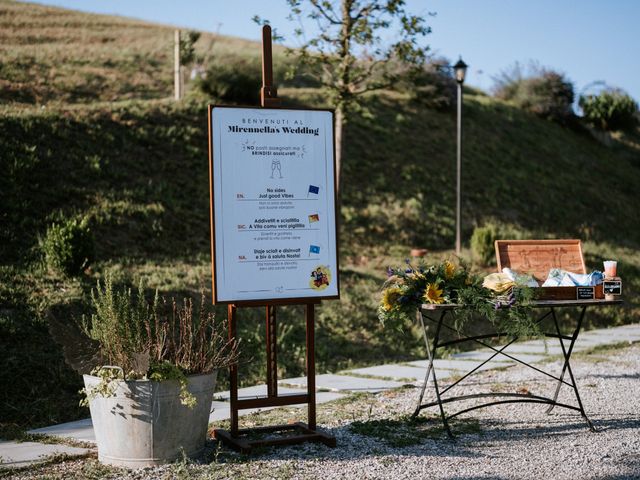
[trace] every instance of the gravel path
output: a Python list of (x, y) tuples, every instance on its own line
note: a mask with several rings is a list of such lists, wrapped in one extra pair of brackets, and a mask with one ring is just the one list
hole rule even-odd
[[(586, 410), (599, 432), (591, 433), (578, 413), (558, 408), (550, 415), (545, 414), (543, 405), (507, 404), (469, 413), (452, 425), (458, 439), (453, 443), (443, 433), (433, 413), (422, 413), (429, 420), (408, 425), (406, 415), (414, 410), (417, 393), (416, 388), (360, 397), (352, 401), (327, 404), (319, 407), (319, 423), (336, 436), (339, 448), (333, 449), (314, 444), (268, 450), (246, 458), (221, 448), (217, 451), (214, 441), (205, 464), (181, 463), (148, 470), (130, 471), (108, 469), (91, 460), (67, 461), (12, 474), (9, 478), (123, 478), (127, 479), (216, 478), (371, 479), (413, 479), (432, 478), (465, 479), (615, 479), (640, 478), (640, 344), (573, 358), (573, 368)], [(464, 393), (491, 391), (544, 393), (551, 396), (556, 382), (523, 367), (516, 367), (501, 371), (488, 371), (479, 375), (464, 389)], [(569, 387), (564, 386), (559, 400), (574, 404), (574, 398)], [(555, 361), (544, 366), (560, 370), (561, 362)], [(369, 435), (380, 434), (383, 439)]]

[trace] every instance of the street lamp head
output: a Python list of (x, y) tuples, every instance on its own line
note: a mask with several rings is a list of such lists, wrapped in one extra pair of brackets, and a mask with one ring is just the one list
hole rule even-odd
[(464, 83), (466, 72), (468, 66), (459, 56), (459, 59), (455, 65), (453, 67), (455, 75), (456, 81), (460, 84)]

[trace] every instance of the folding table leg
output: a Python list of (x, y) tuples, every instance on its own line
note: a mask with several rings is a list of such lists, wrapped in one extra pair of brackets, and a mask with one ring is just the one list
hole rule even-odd
[(430, 349), (426, 330), (421, 312), (418, 312), (423, 330), (425, 342), (429, 359), (429, 363), (425, 379), (417, 406), (413, 416), (417, 416), (421, 409), (422, 400), (424, 395), (429, 374), (431, 374), (442, 421), (446, 432), (450, 438), (454, 438), (449, 426), (444, 410), (438, 386), (435, 370), (433, 363), (438, 345), (439, 339), (439, 334), (447, 311), (445, 309), (440, 315), (436, 329), (433, 344), (433, 349)]
[[(555, 392), (552, 400), (556, 403), (569, 362), (569, 358), (573, 349), (574, 344), (577, 338), (586, 309), (586, 306), (582, 309), (577, 326), (572, 336), (568, 351), (569, 355), (567, 357), (567, 351), (565, 347), (563, 339), (561, 338), (561, 334), (554, 308), (552, 306), (551, 311), (552, 317), (560, 345), (563, 352), (564, 363)], [(555, 405), (551, 404), (546, 411), (546, 413), (550, 413), (553, 409)]]
[(420, 322), (422, 327), (425, 344), (429, 362), (424, 381), (421, 390), (417, 404), (416, 408), (412, 416), (414, 418), (419, 415), (426, 388), (431, 371), (433, 367), (433, 359), (432, 357), (428, 339), (427, 331), (421, 311), (417, 308), (416, 315)]
[[(584, 306), (581, 311), (576, 328), (573, 333), (568, 349), (566, 349), (563, 341), (555, 312), (555, 311), (552, 307), (552, 316), (563, 354), (565, 360), (563, 366), (553, 399), (554, 404), (557, 400), (565, 373), (568, 372), (571, 379), (571, 382), (581, 414), (587, 423), (591, 431), (596, 431), (594, 426), (586, 414), (581, 400), (576, 382), (570, 364), (570, 358), (582, 324), (586, 311), (586, 306)], [(553, 409), (555, 405), (551, 404), (545, 413), (550, 413)]]

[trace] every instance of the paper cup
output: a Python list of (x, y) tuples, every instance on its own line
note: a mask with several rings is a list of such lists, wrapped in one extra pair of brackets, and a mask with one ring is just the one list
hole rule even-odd
[(615, 277), (617, 272), (617, 261), (613, 261), (609, 260), (610, 261), (604, 261), (604, 272), (606, 277)]

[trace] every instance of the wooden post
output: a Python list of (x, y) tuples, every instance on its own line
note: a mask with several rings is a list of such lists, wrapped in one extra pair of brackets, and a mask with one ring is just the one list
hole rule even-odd
[(278, 388), (277, 381), (277, 358), (276, 313), (276, 306), (272, 304), (266, 305), (266, 341), (267, 363), (267, 393), (268, 397), (277, 397), (277, 392)]
[(261, 107), (278, 107), (280, 104), (280, 99), (277, 98), (277, 90), (273, 84), (272, 51), (271, 27), (268, 25), (264, 25), (262, 31), (262, 86), (260, 92)]
[(180, 100), (182, 96), (182, 87), (180, 49), (180, 30), (176, 29), (174, 37), (174, 100)]
[(316, 430), (316, 417), (315, 376), (315, 334), (314, 303), (307, 303), (305, 307), (306, 331), (306, 367), (307, 383), (308, 405), (308, 428), (311, 430)]
[[(230, 367), (230, 404), (233, 405), (237, 404), (238, 398), (238, 365), (233, 363)], [(228, 332), (229, 340), (237, 342), (236, 315), (237, 306), (232, 304), (228, 306)], [(230, 408), (230, 431), (232, 436), (234, 437), (238, 436), (239, 427), (238, 422), (238, 410), (235, 408)]]

